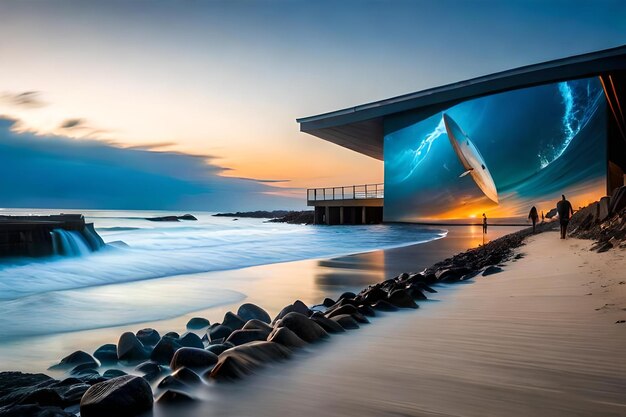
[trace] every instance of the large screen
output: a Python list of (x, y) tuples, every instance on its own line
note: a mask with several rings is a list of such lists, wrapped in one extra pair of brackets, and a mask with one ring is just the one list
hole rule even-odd
[(596, 77), (533, 87), (496, 94), (466, 101), (434, 114), (402, 114), (388, 118), (385, 122), (384, 157), (385, 165), (385, 201), (384, 216), (386, 221), (438, 221), (469, 220), (485, 216), (501, 221), (526, 219), (532, 206), (547, 214), (564, 193), (575, 209), (596, 200), (606, 192), (607, 152), (606, 104), (601, 83)]

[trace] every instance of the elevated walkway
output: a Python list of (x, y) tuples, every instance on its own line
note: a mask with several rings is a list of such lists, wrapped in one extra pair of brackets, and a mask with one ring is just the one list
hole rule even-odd
[(374, 224), (383, 223), (384, 183), (370, 184), (307, 189), (307, 205), (314, 207), (315, 214), (314, 219), (315, 224), (339, 225), (348, 224)]

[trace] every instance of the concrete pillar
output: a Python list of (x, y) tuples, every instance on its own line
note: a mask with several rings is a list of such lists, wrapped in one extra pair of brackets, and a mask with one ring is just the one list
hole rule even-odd
[(366, 207), (363, 207), (361, 208), (362, 212), (362, 224), (367, 224), (366, 221), (367, 220), (366, 213)]
[(340, 215), (339, 224), (342, 225), (344, 224), (344, 207), (340, 207)]
[(330, 208), (331, 207), (327, 206), (325, 208), (325, 224), (330, 225)]

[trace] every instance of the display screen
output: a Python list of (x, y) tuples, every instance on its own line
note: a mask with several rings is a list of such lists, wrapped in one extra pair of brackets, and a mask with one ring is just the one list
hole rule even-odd
[(426, 117), (409, 113), (390, 117), (385, 122), (384, 156), (385, 170), (385, 221), (436, 222), (481, 218), (484, 212), (488, 218), (501, 221), (526, 219), (532, 206), (547, 214), (564, 193), (575, 209), (596, 200), (606, 193), (607, 148), (606, 105), (603, 90), (598, 78), (589, 78), (533, 87), (496, 94), (466, 101)]

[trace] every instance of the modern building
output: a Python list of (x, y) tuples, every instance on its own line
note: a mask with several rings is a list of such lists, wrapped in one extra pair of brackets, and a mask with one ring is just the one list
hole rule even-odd
[(297, 120), (301, 131), (384, 162), (385, 168), (384, 185), (355, 186), (308, 190), (308, 204), (316, 207), (316, 221), (322, 223), (368, 223), (383, 219), (387, 221), (433, 222), (465, 220), (485, 213), (494, 219), (523, 218), (533, 204), (546, 213), (564, 192), (576, 207), (611, 192), (623, 184), (626, 167), (626, 124), (624, 110), (626, 103), (626, 45), (619, 47), (522, 67), (434, 88)]

